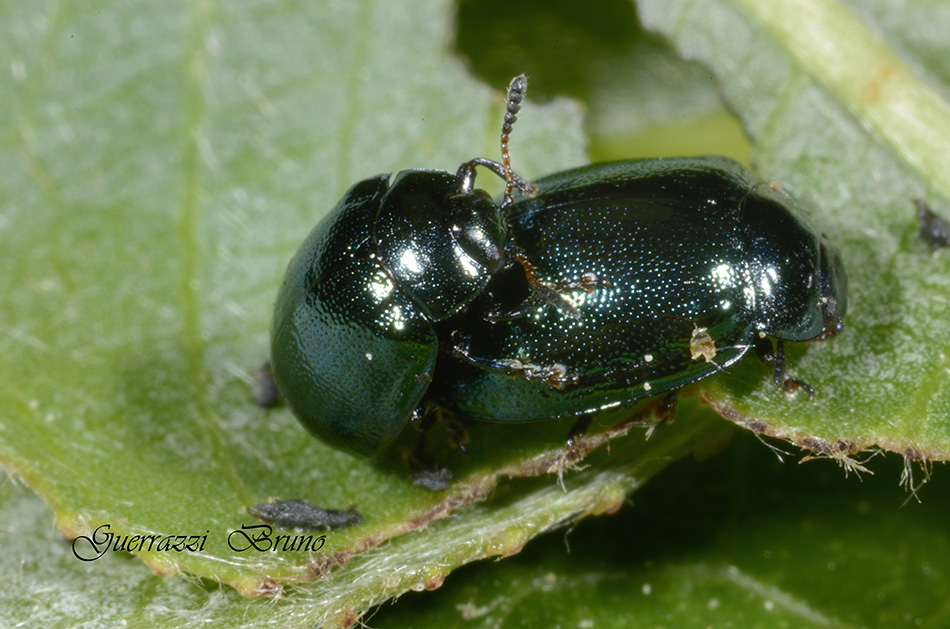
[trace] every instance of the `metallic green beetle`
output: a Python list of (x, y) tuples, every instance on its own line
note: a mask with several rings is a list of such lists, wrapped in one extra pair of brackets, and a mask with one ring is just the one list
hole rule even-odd
[[(488, 421), (532, 421), (589, 413), (675, 390), (729, 367), (753, 347), (771, 363), (775, 382), (790, 392), (806, 385), (785, 375), (783, 343), (826, 339), (838, 332), (846, 309), (846, 276), (839, 254), (778, 187), (762, 181), (737, 163), (722, 157), (625, 161), (570, 170), (545, 177), (532, 186), (511, 173), (506, 144), (527, 83), (518, 76), (509, 88), (509, 104), (502, 136), (503, 164), (475, 158), (455, 172), (416, 170), (371, 178), (354, 185), (304, 242), (290, 264), (276, 301), (271, 331), (273, 373), (277, 386), (302, 424), (325, 442), (357, 456), (376, 458), (384, 454), (407, 423), (433, 404)], [(474, 168), (483, 165), (507, 179), (505, 197), (499, 204), (474, 186)]]

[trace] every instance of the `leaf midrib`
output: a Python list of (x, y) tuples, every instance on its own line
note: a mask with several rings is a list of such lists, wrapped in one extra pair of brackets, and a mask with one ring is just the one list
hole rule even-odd
[(203, 287), (200, 280), (199, 271), (202, 261), (199, 233), (202, 209), (201, 196), (201, 171), (202, 165), (200, 143), (207, 117), (207, 106), (204, 83), (211, 69), (212, 57), (206, 46), (217, 17), (216, 5), (210, 0), (197, 0), (193, 5), (187, 48), (182, 69), (185, 77), (181, 185), (177, 230), (182, 252), (181, 276), (179, 288), (187, 381), (190, 385), (190, 396), (194, 401), (212, 449), (212, 459), (217, 461), (238, 500), (245, 505), (254, 504), (251, 494), (237, 472), (221, 422), (209, 397), (209, 380), (206, 365), (206, 343), (202, 338), (200, 305)]

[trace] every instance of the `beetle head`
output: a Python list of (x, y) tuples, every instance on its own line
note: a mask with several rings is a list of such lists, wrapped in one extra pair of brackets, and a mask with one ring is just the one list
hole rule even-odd
[(478, 190), (461, 192), (459, 179), (455, 175), (441, 171), (412, 170), (398, 173), (381, 201), (372, 229), (378, 260), (393, 278), (398, 286), (410, 296), (425, 315), (434, 320), (442, 320), (456, 313), (485, 289), (491, 276), (503, 263), (503, 249), (507, 231), (497, 206), (485, 192)]

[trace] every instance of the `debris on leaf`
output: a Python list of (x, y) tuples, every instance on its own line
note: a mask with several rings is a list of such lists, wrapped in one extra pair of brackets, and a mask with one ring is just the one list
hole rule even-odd
[(915, 203), (917, 207), (917, 216), (919, 224), (918, 236), (925, 242), (929, 249), (934, 250), (950, 247), (950, 222), (946, 219), (932, 211), (928, 204), (923, 199), (916, 199)]
[(271, 408), (281, 403), (282, 397), (275, 382), (270, 361), (266, 361), (254, 374), (254, 384), (252, 388), (252, 395), (255, 402), (258, 406), (265, 408)]
[(352, 505), (342, 510), (326, 509), (303, 499), (287, 500), (268, 499), (267, 501), (247, 508), (247, 513), (269, 524), (286, 529), (317, 530), (336, 530), (364, 523), (356, 505)]
[(451, 484), (452, 472), (445, 467), (437, 466), (414, 469), (410, 471), (410, 479), (413, 484), (420, 487), (434, 491), (441, 491), (447, 489)]

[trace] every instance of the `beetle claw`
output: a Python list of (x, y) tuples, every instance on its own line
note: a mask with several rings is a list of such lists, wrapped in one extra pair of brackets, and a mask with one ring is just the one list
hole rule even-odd
[(799, 389), (804, 390), (808, 395), (810, 401), (814, 401), (817, 396), (816, 390), (804, 381), (792, 378), (788, 378), (784, 380), (782, 387), (786, 394), (791, 395), (795, 395)]

